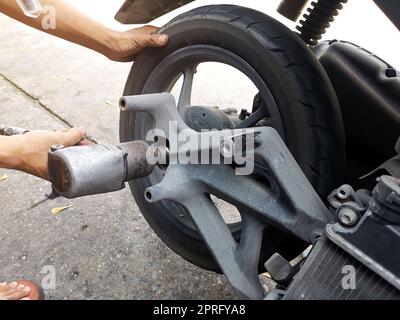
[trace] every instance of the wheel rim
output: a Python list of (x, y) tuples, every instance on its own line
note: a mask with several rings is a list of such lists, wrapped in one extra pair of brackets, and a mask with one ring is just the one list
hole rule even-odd
[[(152, 72), (145, 84), (142, 91), (143, 94), (165, 92), (170, 92), (180, 77), (183, 76), (183, 82), (178, 103), (178, 109), (181, 114), (191, 106), (191, 96), (195, 71), (198, 65), (207, 62), (216, 62), (228, 65), (238, 70), (250, 80), (257, 89), (261, 96), (263, 103), (262, 107), (252, 113), (250, 117), (240, 123), (236, 128), (243, 128), (255, 126), (259, 122), (267, 117), (271, 119), (272, 126), (276, 129), (283, 139), (285, 139), (283, 123), (280, 113), (275, 100), (270, 90), (264, 81), (258, 74), (255, 69), (237, 55), (219, 47), (208, 45), (194, 45), (177, 50), (162, 60)], [(162, 213), (178, 228), (189, 236), (199, 239), (196, 229), (191, 220), (187, 218), (185, 209), (179, 205), (166, 201), (162, 204), (164, 209)], [(148, 131), (154, 128), (152, 119), (144, 114), (140, 121), (136, 121), (135, 128), (135, 136), (144, 139)], [(162, 169), (156, 169), (154, 173), (147, 178), (151, 186), (161, 181), (163, 173)], [(240, 235), (241, 222), (229, 224), (229, 227), (235, 237)]]

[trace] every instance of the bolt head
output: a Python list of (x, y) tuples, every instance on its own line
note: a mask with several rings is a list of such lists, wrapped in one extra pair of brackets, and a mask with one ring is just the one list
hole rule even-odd
[(357, 224), (357, 223), (359, 219), (358, 215), (353, 209), (345, 207), (339, 210), (338, 217), (341, 224), (347, 227), (351, 227)]

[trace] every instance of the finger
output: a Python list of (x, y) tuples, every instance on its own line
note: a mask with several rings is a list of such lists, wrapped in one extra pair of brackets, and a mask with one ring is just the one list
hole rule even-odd
[(83, 140), (77, 145), (82, 146), (86, 146), (96, 144), (91, 141), (85, 140)]
[(87, 135), (87, 133), (85, 129), (81, 128), (73, 128), (69, 130), (67, 131), (69, 132), (62, 133), (63, 135), (63, 141), (62, 143), (65, 147), (74, 146), (80, 143)]
[(22, 291), (17, 291), (19, 292), (16, 292), (6, 296), (6, 299), (9, 300), (19, 300), (27, 296), (30, 293), (26, 293)]
[(5, 291), (16, 291), (18, 286), (18, 283), (14, 281), (15, 282), (7, 283), (9, 284), (5, 283), (2, 283), (1, 286), (2, 290)]
[(141, 28), (143, 31), (151, 33), (151, 34), (156, 33), (161, 29), (159, 28), (151, 25), (147, 25)]
[(155, 34), (148, 36), (146, 40), (144, 41), (146, 42), (145, 44), (146, 46), (161, 47), (165, 46), (168, 42), (168, 35), (164, 34)]

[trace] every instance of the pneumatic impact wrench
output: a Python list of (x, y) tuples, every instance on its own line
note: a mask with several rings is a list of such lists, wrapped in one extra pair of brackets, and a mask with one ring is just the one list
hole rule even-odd
[(147, 143), (143, 141), (134, 141), (115, 145), (95, 144), (84, 146), (77, 146), (65, 148), (62, 146), (53, 146), (48, 155), (49, 165), (49, 179), (53, 186), (53, 189), (61, 196), (68, 198), (74, 198), (117, 191), (125, 188), (125, 182), (146, 176), (152, 173), (154, 166), (147, 161), (147, 154), (149, 147)]

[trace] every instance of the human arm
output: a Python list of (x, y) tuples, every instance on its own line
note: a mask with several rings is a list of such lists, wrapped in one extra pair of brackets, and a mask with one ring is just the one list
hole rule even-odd
[(16, 1), (12, 0), (0, 0), (0, 11), (12, 18), (37, 29), (74, 43), (78, 44), (98, 52), (115, 61), (132, 61), (138, 52), (148, 46), (163, 47), (167, 42), (169, 38), (165, 35), (154, 34), (158, 31), (158, 27), (148, 26), (127, 31), (119, 31), (113, 30), (94, 20), (82, 13), (66, 1), (62, 0), (41, 0), (42, 7), (51, 6), (54, 8), (56, 15), (56, 29), (43, 29), (42, 23), (47, 12), (43, 12), (38, 18), (31, 18), (26, 16), (18, 5)]
[(4, 168), (18, 170), (34, 175), (47, 180), (48, 178), (48, 152), (53, 145), (62, 145), (66, 147), (77, 145), (86, 137), (86, 130), (79, 128), (71, 128), (73, 129), (58, 131), (32, 131), (23, 135), (11, 136), (0, 136), (0, 168)]

